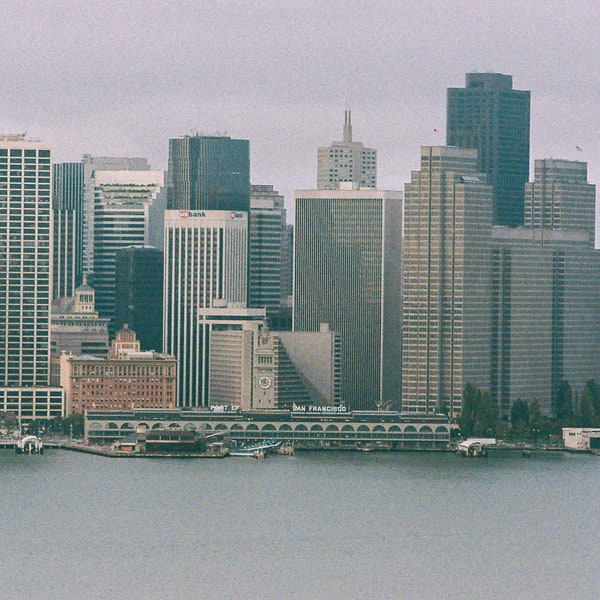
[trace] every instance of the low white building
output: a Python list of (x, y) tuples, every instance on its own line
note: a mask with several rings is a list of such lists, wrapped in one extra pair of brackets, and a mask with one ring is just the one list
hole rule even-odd
[(563, 428), (563, 440), (565, 449), (575, 451), (588, 451), (592, 449), (600, 449), (600, 428)]

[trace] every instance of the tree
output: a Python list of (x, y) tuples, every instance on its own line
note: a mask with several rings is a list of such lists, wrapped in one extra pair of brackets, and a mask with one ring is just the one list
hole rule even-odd
[(586, 383), (582, 392), (581, 399), (582, 406), (591, 403), (594, 413), (594, 417), (592, 426), (600, 426), (600, 387), (596, 381), (590, 378)]
[(489, 392), (483, 391), (474, 383), (468, 381), (463, 392), (462, 407), (461, 414), (457, 420), (461, 430), (463, 437), (477, 436), (484, 437), (495, 435), (496, 427), (498, 419), (498, 411), (497, 407), (491, 400)]
[(556, 422), (559, 427), (567, 427), (573, 425), (574, 415), (573, 397), (571, 388), (567, 380), (563, 380), (560, 385), (558, 391), (556, 403), (555, 414)]
[(513, 428), (516, 433), (525, 434), (528, 429), (530, 413), (528, 403), (524, 400), (518, 399), (513, 402), (511, 409), (511, 423)]
[(596, 423), (596, 415), (591, 394), (586, 392), (585, 387), (578, 406), (578, 424), (582, 427), (593, 427)]
[(544, 416), (542, 413), (542, 409), (540, 401), (534, 397), (529, 404), (529, 429), (534, 440), (537, 441), (538, 436), (542, 434), (545, 438), (552, 431), (552, 425), (548, 417)]
[(481, 398), (481, 390), (474, 384), (468, 381), (463, 392), (461, 413), (457, 420), (463, 436), (465, 437), (469, 437), (473, 435), (475, 423), (475, 414)]

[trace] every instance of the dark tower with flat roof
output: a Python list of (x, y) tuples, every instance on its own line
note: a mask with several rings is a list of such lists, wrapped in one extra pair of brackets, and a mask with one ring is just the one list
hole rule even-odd
[(512, 89), (512, 76), (496, 73), (467, 73), (465, 88), (449, 88), (447, 92), (447, 121), (446, 142), (448, 146), (474, 149), (478, 150), (478, 169), (487, 175), (489, 184), (493, 185), (493, 224), (514, 227), (522, 226), (524, 221), (524, 187), (529, 178), (530, 108), (530, 91)]
[(134, 246), (119, 249), (116, 253), (116, 277), (115, 326), (117, 330), (122, 328), (127, 324), (136, 332), (140, 343), (141, 351), (149, 350), (162, 351), (163, 307), (163, 266), (164, 252), (154, 247)]
[(178, 210), (219, 210), (248, 211), (250, 202), (250, 174), (249, 141), (222, 136), (207, 136), (195, 135), (171, 139), (169, 143), (169, 180), (167, 194), (168, 208)]

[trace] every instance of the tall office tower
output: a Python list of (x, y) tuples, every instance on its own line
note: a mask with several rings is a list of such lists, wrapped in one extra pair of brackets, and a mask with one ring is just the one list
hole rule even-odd
[(94, 233), (91, 248), (90, 259), (87, 264), (96, 294), (96, 305), (100, 316), (113, 319), (115, 315), (115, 270), (116, 252), (124, 247), (150, 244), (151, 230), (158, 227), (157, 223), (162, 224), (164, 208), (160, 194), (164, 181), (164, 171), (123, 169), (115, 170), (102, 170), (95, 168), (86, 184), (90, 203), (93, 199), (92, 228)]
[(467, 73), (465, 88), (449, 88), (447, 92), (447, 125), (446, 142), (448, 146), (477, 149), (478, 153), (478, 169), (487, 175), (489, 184), (493, 185), (493, 224), (514, 227), (524, 225), (524, 185), (528, 181), (529, 167), (530, 116), (530, 91), (512, 90), (512, 76), (495, 73)]
[(84, 208), (83, 199), (83, 164), (79, 162), (53, 164), (53, 191), (52, 202), (54, 225), (53, 260), (53, 298), (66, 297), (73, 297), (76, 288), (82, 282), (83, 266), (83, 212)]
[(492, 190), (483, 174), (477, 173), (477, 151), (448, 147), (421, 147), (421, 171), (412, 171), (410, 184), (405, 186), (405, 211), (403, 252), (402, 395), (403, 411), (432, 413), (447, 410), (452, 416), (460, 412), (463, 388), (470, 380), (486, 389), (489, 385), (489, 346), (490, 324), (489, 317), (490, 273), (488, 243), (492, 220)]
[(291, 223), (286, 226), (286, 234), (284, 248), (285, 255), (284, 264), (284, 295), (289, 298), (291, 298), (293, 294), (293, 258), (294, 236), (294, 227)]
[(593, 246), (595, 234), (595, 186), (587, 182), (587, 163), (583, 162), (552, 159), (542, 159), (534, 161), (534, 181), (526, 184), (525, 189), (525, 227), (539, 229), (567, 229), (587, 232), (590, 242)]
[(534, 397), (540, 401), (546, 415), (554, 414), (560, 385), (566, 379), (573, 388), (581, 390), (588, 379), (600, 380), (600, 294), (600, 253), (594, 247), (595, 186), (587, 183), (587, 164), (579, 162), (547, 159), (535, 161), (535, 180), (526, 186), (526, 229), (494, 228), (492, 243), (492, 355), (490, 391), (503, 416), (509, 416), (512, 403), (518, 399), (530, 400)]
[(142, 351), (155, 350), (160, 351), (162, 347), (163, 301), (163, 284), (164, 252), (153, 247), (135, 246), (120, 249), (116, 253), (115, 327), (120, 330), (127, 323), (137, 334)]
[(179, 407), (208, 406), (209, 336), (214, 324), (232, 322), (264, 317), (264, 310), (247, 309), (248, 218), (246, 212), (167, 210), (165, 214), (165, 246), (163, 351), (178, 358), (179, 370)]
[(342, 347), (342, 398), (347, 407), (354, 409), (373, 409), (384, 407), (397, 407), (400, 397), (401, 246), (402, 218), (402, 192), (353, 189), (353, 184), (340, 184), (345, 190), (304, 190), (295, 192), (295, 231), (293, 325), (294, 331), (319, 331), (322, 323), (328, 323), (332, 331), (340, 334)]
[(222, 136), (209, 136), (193, 135), (169, 140), (169, 155), (168, 172), (169, 176), (167, 200), (169, 209), (186, 210), (219, 210), (248, 211), (250, 202), (250, 174), (249, 141)]
[(375, 189), (377, 184), (376, 177), (377, 168), (376, 163), (378, 150), (364, 147), (362, 143), (352, 141), (351, 111), (346, 110), (342, 141), (334, 141), (330, 146), (318, 148), (317, 189), (324, 189), (337, 190), (339, 182), (354, 182), (357, 186)]
[(51, 164), (51, 150), (49, 145), (36, 141), (26, 141), (24, 135), (0, 136), (0, 411), (15, 412), (19, 421), (60, 416), (63, 411), (63, 394), (61, 388), (49, 388), (50, 366), (50, 308), (52, 293)]
[(146, 158), (117, 157), (97, 157), (89, 155), (84, 155), (82, 161), (84, 173), (84, 177), (83, 252), (83, 272), (91, 275), (94, 271), (94, 255), (95, 221), (94, 216), (96, 197), (95, 173), (101, 171), (123, 171), (127, 170), (138, 171), (147, 171), (151, 169)]
[(285, 268), (287, 259), (287, 236), (286, 213), (284, 206), (284, 197), (274, 190), (272, 185), (251, 185), (250, 226), (249, 296), (249, 307), (266, 308), (268, 317), (279, 314), (284, 303), (286, 292)]

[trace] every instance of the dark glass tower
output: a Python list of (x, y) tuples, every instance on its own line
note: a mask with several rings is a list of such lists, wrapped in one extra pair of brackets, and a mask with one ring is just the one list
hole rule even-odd
[(184, 210), (221, 210), (248, 211), (250, 202), (250, 174), (249, 141), (224, 137), (195, 135), (172, 139), (169, 143), (169, 179), (167, 200), (169, 209)]
[(116, 251), (116, 287), (115, 320), (116, 330), (122, 329), (126, 324), (137, 333), (141, 350), (162, 350), (163, 298), (163, 252), (153, 247), (132, 246)]
[(448, 146), (476, 149), (478, 153), (478, 169), (488, 176), (488, 183), (493, 186), (493, 224), (513, 227), (522, 226), (524, 221), (524, 185), (528, 181), (529, 167), (530, 118), (530, 91), (512, 90), (512, 76), (495, 73), (467, 73), (465, 88), (449, 88), (447, 92), (447, 125), (446, 140)]
[(52, 206), (54, 219), (53, 264), (53, 298), (73, 296), (76, 288), (82, 280), (83, 264), (83, 200), (84, 180), (83, 163), (78, 162), (54, 164), (53, 169), (53, 187)]

